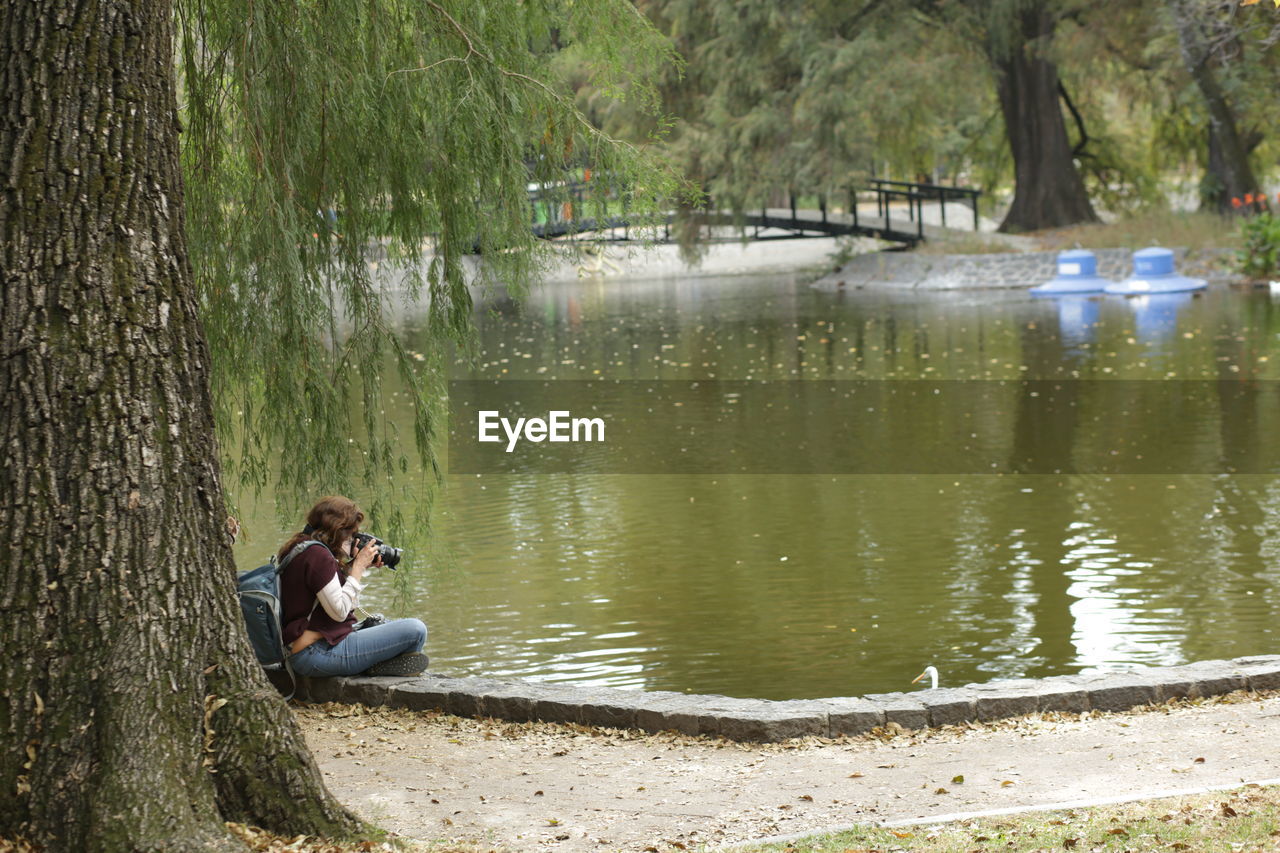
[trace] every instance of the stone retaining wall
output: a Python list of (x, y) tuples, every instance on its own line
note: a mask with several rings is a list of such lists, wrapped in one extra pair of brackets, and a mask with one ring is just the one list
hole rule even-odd
[[(1053, 278), (1056, 273), (1057, 252), (1025, 252), (965, 255), (933, 255), (904, 252), (880, 252), (857, 255), (838, 270), (812, 283), (818, 289), (863, 289), (886, 288), (932, 290), (1000, 288), (1030, 288)], [(1194, 251), (1174, 248), (1175, 264), (1179, 274), (1215, 280), (1224, 280), (1223, 265), (1235, 252), (1219, 249)], [(1095, 251), (1099, 275), (1119, 282), (1132, 274), (1132, 249), (1100, 249)]]
[[(490, 717), (504, 720), (563, 722), (655, 732), (672, 730), (691, 735), (713, 735), (739, 741), (771, 742), (804, 736), (834, 737), (860, 734), (894, 722), (907, 730), (1014, 717), (1036, 712), (1119, 711), (1172, 699), (1207, 697), (1242, 689), (1265, 690), (1280, 689), (1280, 654), (1120, 672), (971, 684), (964, 687), (841, 698), (780, 701), (558, 685), (530, 682), (435, 676), (388, 678), (367, 677), (299, 679), (297, 698), (304, 701), (353, 703), (416, 710), (438, 710), (465, 717)], [(272, 673), (277, 684), (282, 673)]]

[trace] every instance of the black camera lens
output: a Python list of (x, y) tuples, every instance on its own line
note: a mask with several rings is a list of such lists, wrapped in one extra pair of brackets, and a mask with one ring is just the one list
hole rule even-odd
[(389, 546), (381, 543), (378, 547), (382, 562), (382, 565), (391, 570), (395, 570), (401, 559), (403, 551), (402, 549)]
[(390, 569), (395, 570), (402, 557), (403, 549), (393, 547), (384, 543), (367, 533), (357, 533), (354, 538), (354, 550), (358, 551), (367, 545), (371, 541), (376, 543), (377, 552), (381, 558), (382, 565)]

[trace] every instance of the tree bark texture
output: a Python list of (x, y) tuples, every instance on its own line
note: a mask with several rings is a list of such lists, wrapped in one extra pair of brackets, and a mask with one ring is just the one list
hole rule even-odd
[(1053, 34), (1056, 20), (1045, 2), (1023, 4), (998, 45), (989, 41), (988, 54), (996, 74), (997, 91), (1015, 169), (1015, 198), (999, 230), (1005, 232), (1029, 231), (1098, 221), (1075, 163), (1059, 100), (1060, 82), (1056, 65), (1043, 55), (1044, 44)]
[(222, 821), (246, 822), (284, 833), (351, 835), (359, 825), (326, 791), (291, 714), (265, 678), (247, 645), (234, 594), (234, 568), (226, 536), (208, 379), (209, 363), (185, 246), (169, 0), (16, 0), (0, 10), (0, 273), (0, 386), (6, 400), (0, 410), (0, 525), (8, 541), (0, 565), (0, 639), (0, 838), (25, 838), (52, 851), (236, 849)]
[(1202, 97), (1209, 117), (1208, 128), (1207, 171), (1201, 186), (1201, 205), (1203, 209), (1226, 213), (1234, 211), (1231, 199), (1242, 199), (1248, 194), (1259, 192), (1259, 187), (1249, 161), (1249, 153), (1253, 147), (1241, 132), (1233, 108), (1223, 87), (1214, 71), (1209, 37), (1202, 29), (1194, 7), (1182, 2), (1173, 2), (1170, 7), (1175, 19), (1183, 63)]

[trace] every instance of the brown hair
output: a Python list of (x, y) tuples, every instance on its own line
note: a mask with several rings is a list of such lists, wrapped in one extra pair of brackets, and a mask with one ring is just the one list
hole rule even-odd
[(276, 560), (282, 560), (294, 546), (309, 539), (315, 539), (326, 545), (336, 558), (343, 562), (349, 560), (349, 555), (341, 553), (341, 546), (346, 538), (355, 534), (364, 520), (364, 514), (355, 502), (341, 496), (329, 496), (321, 499), (311, 508), (306, 517), (307, 528), (294, 534), (279, 550)]

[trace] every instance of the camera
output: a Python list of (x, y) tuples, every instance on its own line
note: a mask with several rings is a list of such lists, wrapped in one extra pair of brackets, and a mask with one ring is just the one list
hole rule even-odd
[(357, 533), (354, 538), (353, 545), (353, 554), (372, 542), (381, 558), (382, 565), (391, 570), (395, 570), (402, 556), (403, 549), (393, 547), (384, 543), (367, 533)]

